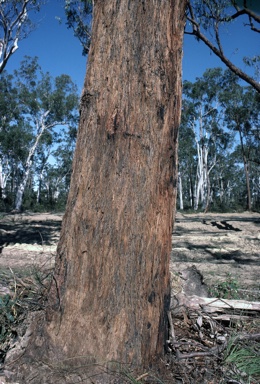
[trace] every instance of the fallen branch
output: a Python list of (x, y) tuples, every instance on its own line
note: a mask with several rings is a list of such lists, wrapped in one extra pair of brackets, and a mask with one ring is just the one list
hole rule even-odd
[(211, 313), (218, 312), (224, 312), (228, 309), (235, 310), (240, 310), (248, 312), (253, 311), (260, 311), (260, 302), (252, 302), (244, 300), (233, 300), (217, 298), (212, 298), (200, 297), (195, 295), (189, 296), (183, 293), (178, 293), (180, 294), (175, 295), (173, 301), (173, 312), (178, 312), (178, 309), (183, 306), (193, 310), (203, 310), (203, 312)]

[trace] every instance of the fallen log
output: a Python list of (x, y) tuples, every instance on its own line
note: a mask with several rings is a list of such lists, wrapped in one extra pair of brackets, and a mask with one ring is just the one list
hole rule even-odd
[(243, 300), (234, 300), (218, 298), (214, 298), (200, 297), (195, 295), (189, 296), (184, 293), (179, 293), (173, 297), (172, 303), (172, 307), (173, 313), (179, 312), (180, 308), (184, 307), (188, 308), (192, 310), (201, 310), (207, 313), (225, 312), (229, 309), (230, 310), (240, 310), (244, 313), (249, 313), (252, 311), (260, 311), (260, 302), (254, 302)]

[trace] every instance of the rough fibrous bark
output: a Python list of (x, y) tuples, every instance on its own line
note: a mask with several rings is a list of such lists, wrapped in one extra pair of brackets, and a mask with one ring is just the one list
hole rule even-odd
[(185, 2), (181, 0), (149, 1), (101, 1), (95, 1), (92, 43), (88, 60), (88, 67), (81, 104), (81, 116), (69, 196), (57, 253), (55, 273), (50, 293), (45, 334), (47, 347), (54, 347), (56, 358), (73, 358), (77, 356), (91, 356), (98, 361), (116, 360), (121, 362), (147, 365), (163, 353), (167, 327), (167, 312), (170, 302), (169, 262), (176, 183), (176, 160), (177, 134), (181, 109), (181, 68)]
[(82, 97), (81, 118), (68, 203), (58, 250), (55, 278), (51, 294), (52, 309), (49, 313), (48, 331), (53, 338), (54, 344), (60, 347), (63, 353), (71, 357), (87, 353), (98, 358), (145, 364), (163, 351), (166, 326), (166, 313), (170, 303), (169, 260), (171, 248), (173, 193), (176, 182), (176, 143), (181, 107), (181, 78), (182, 38), (184, 23), (184, 12), (183, 1), (130, 1), (95, 1), (93, 41), (89, 56), (88, 69)]

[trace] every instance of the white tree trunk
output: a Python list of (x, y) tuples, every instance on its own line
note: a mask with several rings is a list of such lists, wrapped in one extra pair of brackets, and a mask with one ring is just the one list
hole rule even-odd
[(195, 204), (194, 209), (197, 210), (199, 205), (200, 200), (203, 203), (205, 200), (205, 166), (204, 162), (205, 160), (205, 156), (203, 153), (203, 147), (202, 149), (199, 143), (196, 138), (197, 144), (197, 153), (198, 157), (197, 174), (197, 184), (196, 191)]
[(216, 163), (216, 153), (213, 162), (209, 168), (208, 162), (209, 148), (208, 144), (210, 136), (210, 133), (206, 131), (203, 125), (203, 118), (212, 110), (210, 110), (203, 114), (202, 108), (200, 112), (199, 123), (199, 133), (196, 132), (196, 126), (194, 121), (193, 130), (195, 138), (197, 149), (198, 163), (197, 167), (196, 182), (196, 187), (195, 189), (196, 193), (195, 198), (194, 209), (197, 210), (200, 202), (201, 202), (203, 208), (207, 210), (210, 200), (210, 180), (209, 175), (211, 171), (214, 167)]
[(43, 168), (40, 173), (38, 182), (37, 197), (37, 203), (40, 203), (40, 198), (42, 186), (42, 182), (43, 178), (44, 168)]
[(193, 207), (193, 195), (191, 186), (190, 184), (189, 191), (190, 205), (190, 207)]
[(32, 147), (30, 148), (28, 156), (26, 161), (24, 174), (18, 188), (16, 195), (15, 206), (15, 210), (20, 211), (22, 206), (22, 201), (24, 192), (29, 176), (30, 172), (33, 162), (33, 157), (38, 146), (40, 140), (45, 130), (51, 126), (45, 126), (45, 120), (49, 113), (49, 111), (45, 111), (42, 115), (39, 122), (37, 122), (37, 131), (38, 133), (35, 139), (35, 141)]
[(182, 177), (180, 171), (178, 174), (178, 181), (179, 197), (179, 205), (180, 210), (181, 210), (185, 209), (183, 207), (183, 196), (182, 181)]
[(2, 160), (0, 157), (0, 188), (1, 196), (2, 198), (6, 198), (6, 193), (5, 191), (7, 182), (9, 175), (10, 174), (5, 174), (3, 168)]
[(15, 210), (20, 211), (21, 209), (23, 196), (26, 185), (28, 180), (31, 167), (31, 164), (27, 166), (21, 182), (19, 185), (16, 195), (15, 206)]
[[(27, 9), (30, 2), (29, 0), (24, 0), (20, 9), (17, 13), (13, 20), (9, 20), (6, 18), (1, 22), (4, 23), (4, 35), (0, 42), (0, 73), (2, 73), (7, 63), (10, 58), (18, 48), (18, 42), (22, 37), (25, 31), (23, 27), (28, 17)], [(9, 3), (6, 1), (0, 1), (3, 3)], [(19, 4), (17, 8), (19, 10)], [(1, 19), (3, 16), (1, 13)]]

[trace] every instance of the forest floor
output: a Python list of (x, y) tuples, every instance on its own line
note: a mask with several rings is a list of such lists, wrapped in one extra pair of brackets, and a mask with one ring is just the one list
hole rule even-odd
[(244, 212), (245, 213), (205, 214), (187, 214), (177, 213), (175, 227), (172, 242), (173, 244), (171, 262), (171, 267), (172, 273), (181, 271), (190, 266), (195, 265), (202, 274), (204, 278), (205, 283), (212, 288), (218, 286), (224, 289), (228, 282), (233, 284), (244, 298), (248, 296), (256, 300), (260, 300), (260, 214), (256, 213)]
[[(189, 214), (177, 213), (176, 221), (172, 239), (171, 271), (172, 279), (172, 290), (175, 295), (181, 289), (180, 278), (181, 272), (189, 267), (194, 266), (200, 271), (213, 297), (217, 293), (222, 294), (227, 298), (239, 299), (241, 298), (254, 301), (260, 301), (260, 214), (245, 212), (244, 213), (212, 214)], [(44, 293), (40, 279), (47, 276), (47, 281), (54, 265), (56, 249), (61, 228), (62, 214), (40, 213), (42, 214), (25, 213), (21, 214), (0, 214), (0, 299), (6, 295), (20, 294), (21, 299), (20, 303), (27, 303), (27, 311), (42, 309), (39, 303), (44, 302)], [(207, 372), (209, 372), (209, 379), (204, 381), (201, 371), (197, 373), (196, 380), (190, 378), (186, 371), (180, 376), (186, 375), (187, 380), (182, 379), (170, 382), (187, 383), (197, 382), (206, 383), (222, 382), (216, 377), (216, 382), (212, 378), (217, 373), (213, 371), (219, 364), (211, 359)], [(0, 383), (6, 383), (3, 375), (5, 355), (12, 344), (12, 335), (3, 342), (0, 335)], [(36, 300), (34, 295), (32, 302), (29, 302), (31, 289), (31, 284), (39, 293)], [(171, 374), (175, 379), (179, 374), (179, 370), (176, 374), (176, 361), (173, 360), (174, 369)], [(6, 307), (2, 317), (7, 323), (10, 317)], [(194, 365), (188, 366), (189, 372), (194, 370)], [(31, 308), (34, 302), (38, 303), (34, 309)], [(185, 332), (185, 338), (190, 331), (188, 328)], [(12, 307), (10, 303), (10, 314), (13, 315)], [(0, 329), (2, 319), (0, 314)], [(174, 326), (179, 326), (177, 320)], [(21, 313), (21, 318), (26, 318)], [(179, 324), (184, 324), (182, 319)]]
[(54, 263), (57, 244), (61, 228), (62, 214), (36, 213), (25, 213), (21, 214), (12, 214), (8, 215), (4, 214), (0, 217), (0, 270), (11, 268), (14, 272), (22, 272), (31, 267), (51, 267)]
[[(173, 274), (193, 265), (201, 272), (206, 283), (211, 286), (231, 278), (236, 282), (239, 288), (249, 290), (260, 291), (260, 214), (246, 212), (242, 213), (214, 214), (187, 214), (177, 213), (175, 227), (172, 239), (173, 244), (171, 262), (171, 270)], [(11, 269), (15, 272), (21, 272), (27, 268), (38, 266), (44, 267), (50, 267), (54, 264), (55, 253), (61, 227), (62, 214), (55, 214), (43, 213), (39, 214), (31, 213), (22, 214), (0, 215), (0, 270)]]

